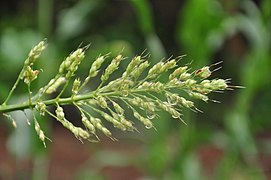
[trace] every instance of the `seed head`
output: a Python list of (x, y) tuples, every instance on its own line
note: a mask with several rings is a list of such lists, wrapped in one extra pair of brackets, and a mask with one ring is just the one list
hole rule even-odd
[(77, 94), (79, 89), (79, 87), (81, 83), (80, 79), (78, 78), (77, 77), (74, 81), (72, 89), (72, 93), (75, 94)]
[(228, 86), (225, 80), (221, 79), (216, 79), (211, 81), (211, 86), (213, 90), (225, 90)]
[(201, 86), (205, 88), (210, 89), (212, 88), (211, 83), (211, 81), (209, 80), (203, 80), (200, 84)]
[(181, 74), (187, 71), (188, 67), (189, 66), (183, 66), (185, 67), (180, 67), (174, 70), (174, 72), (170, 74), (169, 79), (170, 80), (172, 80), (177, 77), (181, 75), (179, 74)]
[(162, 69), (162, 68), (164, 65), (164, 63), (160, 61), (161, 62), (159, 62), (152, 67), (149, 71), (148, 74), (148, 78), (152, 79), (156, 77), (161, 73)]
[(180, 118), (181, 114), (173, 107), (173, 105), (168, 102), (162, 102), (158, 100), (156, 102), (160, 109), (161, 107), (161, 109), (166, 111), (174, 118)]
[(190, 88), (196, 85), (197, 81), (193, 79), (187, 79), (184, 83), (186, 86)]
[(209, 68), (208, 66), (204, 66), (204, 67), (200, 69), (195, 72), (195, 75), (200, 77), (203, 78), (208, 78), (212, 73)]
[(85, 139), (89, 139), (90, 138), (90, 134), (85, 130), (79, 127), (75, 127), (71, 129), (70, 129), (75, 136), (76, 137), (79, 139), (82, 139), (80, 138)]
[(125, 72), (124, 72), (122, 76), (123, 78), (129, 76), (131, 72), (137, 68), (139, 67), (137, 66), (141, 63), (142, 59), (141, 61), (141, 56), (135, 56), (131, 61), (127, 67)]
[(168, 61), (162, 65), (160, 72), (161, 73), (168, 71), (168, 70), (173, 68), (176, 67), (176, 60), (174, 59), (172, 59)]
[(187, 80), (191, 78), (191, 74), (189, 73), (183, 72), (185, 73), (182, 73), (179, 77), (179, 79), (183, 81)]
[(46, 111), (46, 105), (41, 101), (39, 101), (35, 106), (35, 107), (39, 112), (41, 116), (44, 116)]
[(13, 119), (11, 115), (4, 113), (2, 114), (11, 121), (13, 127), (16, 128), (17, 128), (17, 125), (15, 119)]
[(29, 66), (26, 66), (26, 68), (23, 74), (22, 78), (24, 81), (24, 83), (29, 84), (36, 79), (39, 73), (39, 71), (37, 70), (31, 70), (33, 69)]
[(206, 102), (209, 100), (208, 96), (205, 95), (197, 92), (189, 92), (188, 95), (194, 98), (202, 100)]
[(145, 61), (139, 65), (138, 68), (134, 69), (131, 73), (131, 78), (132, 76), (134, 80), (137, 80), (147, 67), (150, 65), (148, 61)]
[(66, 78), (64, 77), (60, 77), (56, 79), (51, 79), (49, 83), (48, 84), (49, 87), (48, 88), (45, 93), (48, 94), (50, 94), (56, 91), (58, 87), (65, 83), (66, 82)]
[(59, 68), (59, 74), (66, 74), (66, 77), (69, 77), (73, 76), (74, 72), (78, 69), (79, 64), (81, 63), (85, 56), (85, 52), (83, 48), (79, 48), (68, 56), (62, 63)]
[(159, 82), (154, 82), (156, 83), (145, 81), (145, 82), (137, 88), (141, 89), (145, 89), (151, 91), (158, 92), (158, 93), (162, 92), (165, 88), (165, 85), (163, 83)]
[(57, 106), (57, 108), (55, 112), (56, 112), (56, 115), (59, 120), (64, 120), (65, 119), (65, 115), (62, 107), (61, 106)]
[(45, 147), (46, 147), (45, 140), (46, 137), (44, 133), (41, 129), (39, 124), (37, 120), (34, 121), (35, 130), (40, 140), (43, 142), (44, 146)]
[(122, 59), (123, 61), (123, 59), (122, 55), (118, 54), (120, 55), (116, 56), (105, 70), (104, 74), (102, 75), (101, 79), (104, 83), (107, 79), (108, 81), (109, 76), (116, 70), (117, 70), (121, 61)]
[(103, 108), (107, 108), (108, 106), (106, 100), (103, 96), (99, 96), (95, 99), (98, 101), (99, 106), (101, 106)]
[(115, 127), (123, 131), (126, 131), (126, 127), (114, 118), (108, 114), (103, 112), (99, 113), (101, 114), (101, 117), (102, 115), (104, 119), (112, 123), (114, 127)]
[(96, 118), (90, 117), (90, 122), (98, 129), (103, 132), (106, 136), (111, 138), (113, 141), (112, 134), (107, 128), (103, 126), (100, 119), (98, 118)]
[(88, 76), (89, 78), (97, 76), (98, 72), (99, 72), (99, 68), (100, 68), (105, 59), (105, 56), (99, 56), (93, 63), (89, 71), (89, 76)]
[(95, 134), (95, 127), (94, 126), (88, 119), (85, 115), (82, 115), (82, 119), (81, 120), (82, 122), (86, 127), (92, 134)]
[(178, 98), (178, 102), (182, 104), (183, 106), (187, 108), (191, 108), (194, 107), (194, 103), (191, 101), (184, 99), (186, 98), (180, 97)]
[(156, 106), (154, 102), (150, 101), (146, 101), (141, 98), (137, 97), (136, 97), (132, 99), (129, 99), (129, 102), (134, 105), (139, 107), (143, 110), (150, 112), (155, 112), (156, 108)]
[(40, 56), (42, 52), (47, 46), (47, 44), (45, 40), (42, 41), (37, 44), (37, 45), (32, 48), (28, 55), (28, 58), (25, 60), (24, 65), (27, 66), (31, 66), (35, 63), (36, 59), (38, 59)]
[(135, 118), (136, 118), (144, 124), (147, 129), (153, 128), (154, 127), (152, 123), (149, 119), (142, 116), (137, 112), (135, 110), (134, 113), (133, 112)]
[(124, 113), (124, 109), (118, 104), (113, 101), (112, 102), (113, 106), (116, 111), (119, 115), (123, 115)]
[(124, 116), (122, 115), (119, 116), (120, 120), (120, 123), (124, 125), (124, 126), (128, 128), (129, 131), (132, 131), (136, 129), (133, 125), (131, 121), (126, 120)]

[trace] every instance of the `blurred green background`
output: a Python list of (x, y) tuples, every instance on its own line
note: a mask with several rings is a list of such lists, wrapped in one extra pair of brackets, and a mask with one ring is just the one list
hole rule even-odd
[[(35, 82), (35, 86), (39, 87), (53, 76), (64, 57), (81, 45), (91, 44), (85, 64), (81, 68), (80, 73), (87, 72), (89, 65), (98, 55), (110, 52), (114, 54), (120, 52), (129, 57), (139, 54), (145, 50), (151, 54), (151, 61), (155, 63), (164, 57), (187, 55), (178, 65), (183, 65), (191, 61), (194, 68), (222, 61), (223, 69), (214, 73), (213, 77), (230, 78), (233, 85), (240, 85), (247, 88), (212, 95), (212, 99), (220, 100), (222, 104), (197, 102), (197, 107), (205, 113), (183, 111), (183, 118), (189, 126), (173, 120), (166, 114), (161, 113), (160, 118), (154, 121), (157, 131), (145, 129), (138, 124), (141, 133), (123, 133), (113, 130), (118, 142), (113, 142), (103, 137), (100, 143), (81, 143), (69, 132), (52, 119), (46, 118), (40, 119), (42, 127), (53, 142), (48, 142), (46, 150), (37, 138), (33, 126), (28, 126), (24, 114), (20, 112), (11, 113), (19, 125), (15, 130), (4, 117), (0, 117), (0, 179), (112, 179), (116, 180), (127, 179), (174, 179), (196, 180), (201, 179), (246, 179), (271, 179), (271, 64), (271, 0), (159, 0), (70, 0), (10, 0), (0, 2), (0, 102), (4, 100), (16, 78), (31, 47), (42, 39), (47, 38), (49, 45), (46, 51), (38, 62), (38, 67), (43, 69), (39, 80)], [(13, 102), (17, 103), (26, 96), (23, 84), (17, 90)], [(74, 111), (68, 111), (67, 116), (76, 124), (79, 115)]]

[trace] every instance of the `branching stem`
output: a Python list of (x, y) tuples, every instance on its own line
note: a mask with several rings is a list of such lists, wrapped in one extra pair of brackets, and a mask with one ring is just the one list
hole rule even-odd
[[(159, 116), (158, 111), (163, 110), (170, 114), (173, 119), (180, 119), (185, 123), (181, 118), (181, 108), (185, 107), (195, 111), (199, 111), (195, 106), (191, 99), (199, 99), (205, 102), (210, 101), (208, 94), (212, 92), (225, 91), (236, 86), (229, 86), (229, 80), (219, 79), (207, 79), (215, 70), (209, 70), (213, 65), (204, 67), (195, 71), (191, 72), (187, 65), (178, 67), (176, 59), (170, 58), (165, 61), (161, 61), (149, 68), (150, 62), (142, 56), (137, 56), (131, 60), (126, 69), (121, 76), (111, 80), (110, 76), (118, 69), (121, 61), (126, 58), (120, 54), (116, 56), (106, 68), (101, 76), (99, 85), (95, 90), (81, 92), (82, 88), (89, 82), (90, 78), (96, 78), (107, 55), (99, 56), (91, 65), (88, 76), (84, 80), (80, 87), (81, 81), (76, 72), (81, 62), (84, 58), (86, 48), (80, 48), (73, 52), (60, 64), (58, 72), (54, 77), (35, 94), (32, 94), (30, 85), (38, 76), (39, 70), (33, 70), (34, 63), (40, 56), (46, 45), (46, 41), (41, 41), (39, 44), (32, 48), (17, 79), (3, 104), (0, 107), (0, 113), (9, 118), (14, 126), (16, 127), (15, 121), (6, 113), (19, 110), (23, 111), (27, 109), (31, 109), (33, 113), (34, 123), (35, 129), (40, 140), (45, 144), (46, 137), (40, 126), (33, 112), (36, 111), (42, 116), (46, 114), (52, 117), (58, 121), (66, 128), (74, 134), (77, 139), (82, 140), (90, 140), (94, 135), (99, 140), (96, 134), (96, 129), (100, 131), (112, 140), (116, 140), (109, 129), (108, 130), (102, 120), (110, 122), (114, 127), (124, 131), (137, 131), (132, 120), (137, 119), (148, 129), (155, 128), (152, 119)], [(25, 102), (12, 104), (7, 104), (15, 90), (21, 79), (27, 86), (28, 98)], [(84, 124), (85, 128), (74, 126), (69, 120), (65, 118), (65, 112), (64, 105), (73, 105), (81, 112), (81, 122)], [(55, 114), (49, 111), (49, 106), (56, 106)], [(125, 113), (125, 109), (130, 109), (132, 116)], [(73, 82), (71, 92), (68, 88), (72, 80)], [(69, 91), (67, 96), (63, 97), (65, 90)], [(188, 97), (182, 97), (182, 92), (188, 95)], [(165, 76), (167, 77), (167, 81), (161, 79)], [(165, 73), (170, 70), (170, 74)], [(94, 111), (94, 116), (90, 113)], [(60, 92), (57, 90), (61, 88)]]
[[(59, 105), (72, 104), (72, 103), (80, 101), (89, 99), (93, 99), (97, 96), (96, 92), (90, 92), (90, 93), (82, 95), (78, 95), (66, 98), (57, 98), (48, 100), (44, 100), (43, 103), (47, 106), (58, 103)], [(38, 103), (36, 100), (35, 102), (31, 102), (31, 105), (28, 101), (28, 103), (17, 104), (9, 105), (1, 105), (0, 108), (0, 114), (17, 110), (31, 109), (32, 108)], [(119, 92), (116, 92), (113, 91), (109, 92), (99, 93), (100, 96), (114, 96), (119, 95)], [(141, 92), (146, 92), (146, 89), (135, 89), (130, 91), (132, 92), (130, 93)]]
[(22, 76), (24, 71), (25, 71), (25, 66), (21, 71), (17, 79), (9, 93), (6, 99), (2, 105), (2, 106), (6, 106), (7, 104), (7, 103), (12, 95), (18, 84)]

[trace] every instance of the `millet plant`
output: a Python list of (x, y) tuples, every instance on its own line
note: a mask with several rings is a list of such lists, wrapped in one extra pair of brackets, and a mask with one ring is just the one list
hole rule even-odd
[[(85, 53), (89, 46), (79, 48), (63, 60), (59, 67), (57, 74), (45, 85), (38, 90), (36, 94), (32, 93), (31, 83), (38, 78), (39, 70), (34, 69), (35, 63), (45, 49), (47, 45), (45, 39), (32, 48), (15, 83), (9, 93), (6, 99), (0, 106), (0, 113), (10, 119), (14, 127), (16, 127), (16, 123), (9, 113), (13, 111), (30, 109), (32, 113), (35, 130), (40, 140), (45, 144), (46, 137), (38, 122), (37, 112), (41, 116), (49, 115), (58, 121), (73, 134), (77, 139), (81, 140), (99, 141), (96, 131), (100, 131), (112, 140), (116, 140), (108, 128), (104, 126), (104, 121), (110, 122), (114, 127), (123, 131), (137, 131), (134, 122), (137, 120), (142, 123), (148, 129), (155, 128), (151, 119), (158, 117), (158, 112), (162, 110), (168, 112), (173, 118), (178, 119), (185, 123), (181, 116), (181, 108), (188, 108), (195, 111), (200, 111), (188, 97), (202, 100), (206, 102), (210, 100), (208, 94), (212, 92), (218, 92), (233, 88), (229, 84), (229, 80), (219, 79), (208, 79), (211, 73), (220, 68), (214, 68), (218, 63), (210, 66), (206, 66), (192, 72), (188, 65), (177, 67), (177, 62), (183, 57), (173, 58), (163, 60), (153, 65), (148, 61), (148, 56), (139, 55), (132, 58), (125, 70), (120, 77), (113, 79), (109, 77), (118, 70), (120, 63), (127, 59), (120, 54), (113, 58), (107, 67), (102, 71), (100, 69), (105, 60), (111, 59), (109, 54), (98, 56), (90, 67), (88, 74), (83, 80), (76, 76), (76, 72), (80, 64), (85, 57)], [(20, 81), (22, 81), (26, 84), (28, 91), (28, 98), (25, 102), (16, 104), (9, 104), (9, 101)], [(64, 105), (73, 105), (77, 108), (81, 115), (81, 121), (85, 128), (77, 127), (68, 120), (63, 109)], [(90, 91), (87, 87), (91, 79), (100, 77), (100, 83), (95, 90)], [(70, 95), (63, 97), (65, 91), (70, 92)], [(55, 112), (49, 109), (50, 106), (55, 106)], [(186, 92), (187, 96), (180, 96)], [(47, 96), (52, 93), (56, 96)]]

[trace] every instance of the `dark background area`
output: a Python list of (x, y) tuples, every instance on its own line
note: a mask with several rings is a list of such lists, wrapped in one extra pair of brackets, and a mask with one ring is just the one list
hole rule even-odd
[[(211, 95), (212, 99), (218, 100), (222, 103), (197, 102), (197, 107), (205, 113), (196, 113), (183, 110), (183, 119), (187, 122), (187, 126), (162, 113), (160, 118), (154, 121), (157, 131), (145, 129), (138, 124), (141, 133), (123, 133), (113, 129), (117, 142), (113, 142), (102, 135), (100, 143), (79, 142), (70, 132), (48, 117), (40, 119), (42, 127), (53, 142), (48, 142), (46, 149), (36, 136), (33, 125), (27, 126), (25, 115), (20, 112), (11, 113), (19, 125), (16, 129), (12, 128), (10, 121), (0, 116), (0, 179), (190, 179), (271, 179), (271, 123), (270, 119), (271, 99), (271, 81), (270, 77), (271, 63), (271, 36), (271, 0), (252, 1), (248, 0), (191, 0), (187, 1), (173, 0), (130, 0), (68, 0), (64, 1), (44, 0), (11, 0), (0, 2), (0, 102), (5, 99), (21, 68), (29, 50), (40, 40), (47, 38), (48, 48), (38, 62), (38, 67), (44, 69), (34, 86), (38, 88), (54, 76), (61, 61), (72, 51), (81, 45), (92, 43), (87, 53), (88, 61), (84, 62), (80, 70), (81, 76), (88, 72), (88, 66), (98, 55), (110, 52), (114, 55), (122, 50), (125, 56), (132, 57), (146, 50), (151, 53), (151, 61), (155, 63), (164, 58), (186, 54), (185, 58), (178, 63), (182, 65), (192, 61), (192, 67), (196, 68), (222, 61), (222, 68), (211, 77), (230, 78), (233, 85), (240, 85), (246, 88)], [(11, 100), (15, 103), (26, 96), (25, 89), (22, 83)], [(79, 115), (70, 108), (67, 115), (75, 124)]]

